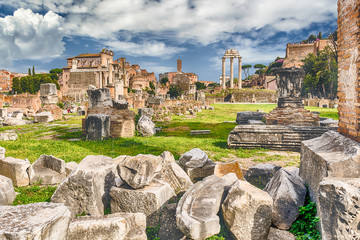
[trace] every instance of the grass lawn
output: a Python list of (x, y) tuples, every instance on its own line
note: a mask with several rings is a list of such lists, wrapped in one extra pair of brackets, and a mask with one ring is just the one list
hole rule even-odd
[[(88, 155), (103, 155), (114, 157), (121, 155), (153, 154), (158, 155), (165, 151), (169, 151), (173, 153), (177, 159), (184, 153), (193, 148), (197, 147), (207, 152), (210, 158), (215, 161), (229, 161), (237, 158), (245, 167), (261, 162), (270, 162), (281, 163), (281, 165), (298, 165), (300, 155), (289, 152), (277, 152), (260, 149), (251, 150), (239, 149), (227, 149), (227, 137), (229, 133), (236, 125), (236, 113), (242, 111), (252, 111), (261, 110), (268, 112), (275, 108), (276, 104), (214, 104), (215, 110), (204, 110), (195, 116), (173, 116), (172, 122), (158, 123), (156, 125), (162, 127), (163, 131), (155, 136), (149, 137), (143, 137), (137, 136), (132, 138), (116, 139), (109, 139), (102, 141), (85, 141), (81, 133), (81, 117), (73, 116), (68, 120), (64, 121), (60, 121), (44, 124), (36, 124), (14, 127), (5, 127), (0, 130), (12, 130), (19, 134), (19, 139), (13, 142), (11, 141), (1, 142), (0, 145), (6, 149), (6, 156), (9, 156), (22, 159), (29, 159), (32, 163), (42, 154), (53, 155), (68, 162), (72, 161), (79, 162)], [(320, 116), (337, 118), (337, 109), (326, 109), (310, 107), (311, 111), (320, 111)], [(211, 130), (211, 134), (202, 136), (190, 136), (190, 130)]]

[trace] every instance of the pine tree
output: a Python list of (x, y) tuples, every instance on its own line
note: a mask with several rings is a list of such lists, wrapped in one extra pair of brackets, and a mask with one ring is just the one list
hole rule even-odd
[(33, 65), (32, 74), (34, 77), (35, 75), (35, 69)]
[(29, 67), (28, 72), (28, 74), (29, 76), (33, 74), (31, 74), (31, 69)]

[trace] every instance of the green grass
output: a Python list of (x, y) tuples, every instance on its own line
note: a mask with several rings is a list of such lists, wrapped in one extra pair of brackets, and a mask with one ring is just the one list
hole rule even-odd
[(32, 186), (20, 187), (16, 187), (15, 190), (18, 194), (15, 199), (13, 203), (13, 205), (19, 205), (32, 203), (39, 202), (50, 202), (50, 199), (57, 187), (52, 186), (48, 186), (30, 185)]
[[(85, 141), (84, 137), (81, 132), (81, 121), (83, 117), (74, 116), (65, 121), (56, 121), (50, 124), (34, 124), (23, 126), (1, 128), (0, 131), (11, 130), (18, 133), (19, 137), (17, 141), (11, 141), (1, 142), (0, 145), (6, 149), (6, 156), (9, 156), (22, 159), (29, 159), (32, 163), (42, 154), (53, 155), (62, 159), (68, 162), (72, 161), (79, 162), (88, 155), (103, 155), (114, 157), (121, 155), (153, 154), (158, 155), (165, 151), (171, 151), (177, 159), (182, 154), (191, 149), (197, 147), (207, 152), (211, 159), (217, 161), (223, 161), (227, 158), (248, 158), (255, 157), (261, 161), (272, 161), (268, 158), (264, 159), (267, 155), (265, 149), (255, 149), (251, 150), (241, 149), (227, 149), (227, 137), (230, 132), (236, 125), (236, 123), (224, 123), (224, 121), (235, 121), (237, 112), (244, 111), (255, 111), (259, 109), (265, 112), (271, 111), (277, 105), (273, 104), (213, 104), (216, 110), (204, 110), (192, 118), (188, 116), (173, 116), (172, 122), (156, 123), (156, 125), (162, 127), (163, 131), (156, 136), (146, 138), (137, 136), (132, 138), (113, 139), (109, 139), (102, 141)], [(311, 107), (311, 111), (317, 111), (321, 112), (320, 116), (333, 116), (335, 119), (336, 109), (327, 109)], [(211, 130), (210, 135), (191, 136), (189, 130)], [(75, 138), (82, 141), (68, 141)]]

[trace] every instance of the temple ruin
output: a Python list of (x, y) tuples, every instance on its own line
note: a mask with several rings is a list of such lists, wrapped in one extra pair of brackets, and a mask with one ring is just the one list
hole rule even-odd
[(233, 72), (234, 72), (233, 64), (234, 58), (237, 58), (238, 60), (238, 86), (240, 90), (242, 88), (241, 71), (242, 68), (241, 63), (241, 59), (242, 59), (239, 53), (236, 49), (227, 49), (222, 59), (222, 72), (221, 85), (223, 89), (226, 89), (226, 85), (225, 68), (225, 62), (227, 58), (230, 58), (230, 89), (232, 89), (234, 88), (234, 84), (233, 80), (234, 76)]

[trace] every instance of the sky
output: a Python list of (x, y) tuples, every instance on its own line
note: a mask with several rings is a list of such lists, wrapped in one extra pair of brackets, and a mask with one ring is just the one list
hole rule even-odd
[[(66, 67), (66, 59), (83, 53), (98, 53), (104, 48), (114, 51), (114, 60), (124, 56), (132, 64), (138, 64), (149, 72), (155, 72), (156, 76), (160, 73), (176, 71), (176, 60), (182, 59), (183, 71), (197, 73), (200, 80), (219, 82), (222, 66), (221, 59), (227, 49), (237, 49), (241, 55), (243, 64), (262, 64), (267, 65), (278, 57), (285, 57), (286, 43), (297, 42), (306, 39), (311, 34), (317, 35), (320, 31), (325, 36), (337, 28), (337, 0), (223, 0), (219, 1), (209, 0), (20, 0), (0, 0), (0, 69), (6, 69), (13, 72), (26, 73), (34, 64), (36, 72), (47, 72), (51, 69)], [(226, 60), (226, 75), (230, 70), (230, 60)], [(237, 59), (234, 63), (234, 76), (237, 76)]]

